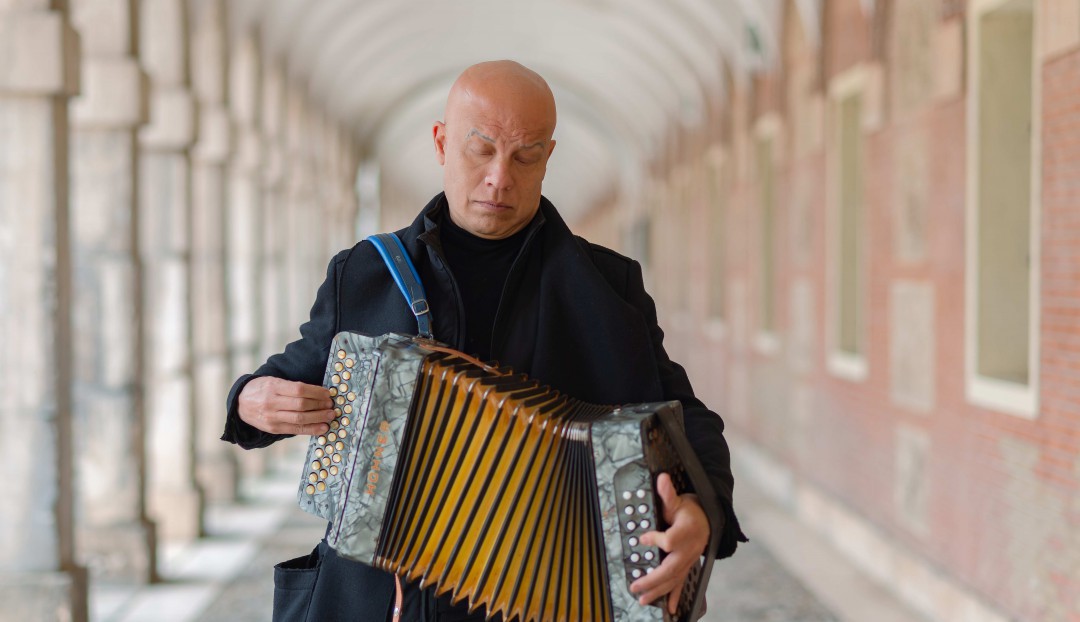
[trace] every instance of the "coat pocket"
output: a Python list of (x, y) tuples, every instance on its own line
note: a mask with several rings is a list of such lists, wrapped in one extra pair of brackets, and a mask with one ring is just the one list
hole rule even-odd
[(274, 566), (274, 583), (273, 622), (305, 622), (321, 564), (321, 557), (318, 546), (310, 554), (282, 562)]

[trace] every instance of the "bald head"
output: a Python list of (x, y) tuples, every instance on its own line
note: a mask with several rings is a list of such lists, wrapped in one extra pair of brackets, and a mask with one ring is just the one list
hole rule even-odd
[(497, 239), (510, 236), (525, 227), (534, 216), (539, 206), (547, 162), (556, 144), (552, 137), (556, 122), (555, 100), (544, 78), (518, 63), (504, 60), (477, 64), (466, 69), (453, 85), (447, 101), (444, 121), (434, 122), (433, 133), (437, 158), (444, 169), (444, 188), (451, 218), (455, 224), (480, 237)]
[(553, 134), (556, 122), (556, 110), (554, 97), (548, 84), (539, 74), (516, 62), (508, 60), (500, 60), (479, 63), (469, 67), (459, 76), (450, 90), (444, 115), (445, 122), (449, 124), (463, 111), (479, 106), (497, 110), (501, 115), (518, 118), (529, 126), (548, 128), (547, 139)]

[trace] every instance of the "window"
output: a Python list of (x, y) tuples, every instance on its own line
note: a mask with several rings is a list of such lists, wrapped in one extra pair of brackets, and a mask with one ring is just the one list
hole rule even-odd
[(829, 273), (827, 338), (829, 347), (828, 368), (834, 374), (853, 380), (860, 380), (866, 377), (864, 241), (864, 155), (863, 142), (864, 96), (867, 80), (862, 67), (856, 67), (834, 78), (830, 87), (830, 107), (831, 129), (829, 143)]
[(714, 149), (707, 158), (707, 172), (706, 183), (708, 219), (708, 271), (709, 277), (708, 316), (714, 320), (721, 322), (726, 318), (724, 309), (726, 280), (725, 275), (726, 266), (725, 257), (727, 249), (726, 239), (727, 231), (726, 215), (727, 211), (727, 195), (729, 188), (727, 177), (728, 164), (722, 151)]
[(1038, 73), (1036, 69), (1034, 0), (981, 0), (972, 6), (969, 51), (971, 83), (968, 95), (968, 172), (966, 303), (966, 382), (968, 398), (979, 405), (1022, 416), (1034, 417), (1037, 409), (1038, 303), (1038, 265), (1039, 161)]
[(776, 302), (777, 280), (776, 246), (776, 205), (777, 199), (776, 176), (776, 144), (779, 133), (779, 118), (769, 114), (758, 121), (756, 129), (755, 151), (754, 155), (757, 187), (758, 241), (758, 300), (759, 304), (757, 345), (759, 350), (768, 353), (777, 349), (777, 307)]

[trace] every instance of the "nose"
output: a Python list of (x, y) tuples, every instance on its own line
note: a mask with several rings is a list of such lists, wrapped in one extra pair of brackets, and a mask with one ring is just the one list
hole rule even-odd
[(497, 190), (508, 190), (512, 185), (512, 176), (508, 159), (502, 158), (493, 158), (489, 164), (485, 180), (486, 185)]

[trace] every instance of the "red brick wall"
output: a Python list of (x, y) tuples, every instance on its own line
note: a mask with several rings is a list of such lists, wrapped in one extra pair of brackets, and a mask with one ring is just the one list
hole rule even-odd
[[(735, 322), (737, 300), (727, 295), (726, 332), (720, 340), (710, 336), (705, 315), (706, 295), (695, 286), (688, 322), (674, 323), (670, 301), (660, 295), (661, 321), (669, 330), (669, 350), (688, 365), (698, 392), (732, 427), (794, 472), (876, 526), (881, 532), (1009, 616), (1021, 619), (1080, 620), (1080, 454), (1080, 50), (1046, 61), (1042, 71), (1041, 349), (1039, 414), (1034, 421), (974, 406), (965, 394), (965, 248), (966, 102), (963, 97), (933, 102), (901, 122), (887, 117), (882, 127), (865, 135), (865, 244), (868, 377), (858, 383), (838, 378), (826, 371), (826, 156), (821, 148), (798, 160), (786, 153), (777, 168), (777, 315), (781, 347), (775, 354), (762, 354), (753, 347), (759, 311), (759, 212), (752, 151), (742, 154), (727, 145), (734, 158), (751, 158), (729, 194), (725, 286), (745, 282), (747, 321), (743, 329)], [(933, 285), (936, 385), (932, 413), (919, 413), (894, 403), (890, 395), (889, 335), (904, 318), (891, 318), (890, 287), (897, 279)], [(897, 178), (895, 156), (898, 139), (917, 128), (925, 131), (929, 178), (926, 258), (913, 263), (899, 262), (894, 247), (894, 190), (906, 180)], [(914, 528), (900, 516), (894, 499), (897, 430), (920, 430), (929, 440), (925, 484), (928, 496), (925, 530)], [(657, 278), (683, 278), (677, 270), (686, 270), (692, 283), (712, 285), (707, 257), (686, 247), (666, 248), (663, 240), (682, 239), (694, 249), (708, 242), (706, 195), (697, 193), (683, 225), (685, 237), (661, 237), (653, 256), (684, 254), (686, 261), (664, 260)], [(837, 25), (863, 23), (858, 0), (828, 1), (831, 39), (826, 46), (830, 73), (869, 58), (868, 28)], [(799, 372), (790, 361), (791, 284), (806, 278), (813, 292), (814, 338), (810, 371)], [(812, 225), (809, 261), (798, 266), (791, 250), (794, 202), (806, 200)], [(797, 393), (810, 401), (804, 415), (795, 414), (792, 404)], [(778, 91), (768, 77), (755, 83), (770, 95)], [(732, 397), (745, 388), (750, 391), (744, 403)], [(752, 137), (753, 120), (738, 132)], [(752, 97), (746, 88), (735, 97)]]
[(1074, 614), (1080, 616), (1080, 553), (1074, 537), (1080, 530), (1080, 416), (1080, 51), (1051, 59), (1043, 68), (1043, 121), (1042, 258), (1041, 368), (1040, 419), (1031, 431), (1042, 450), (1038, 473), (1050, 488), (1072, 504), (1065, 511), (1069, 541), (1050, 543), (1070, 556), (1065, 565), (1054, 568), (1055, 596), (1073, 599)]

